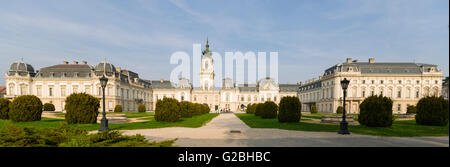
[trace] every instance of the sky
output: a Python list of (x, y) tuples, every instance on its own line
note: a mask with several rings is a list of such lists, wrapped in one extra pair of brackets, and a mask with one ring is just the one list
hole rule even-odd
[(4, 85), (4, 73), (8, 70), (11, 63), (22, 59), (38, 70), (43, 67), (60, 64), (64, 61), (86, 61), (93, 66), (105, 59), (116, 66), (139, 73), (140, 78), (157, 80), (161, 78), (169, 79), (171, 71), (178, 65), (170, 65), (170, 57), (174, 52), (181, 51), (192, 53), (194, 43), (204, 44), (208, 36), (211, 50), (220, 53), (240, 51), (267, 52), (278, 52), (279, 83), (295, 83), (323, 75), (325, 69), (344, 61), (347, 57), (364, 61), (374, 57), (376, 62), (411, 62), (435, 64), (448, 76), (449, 72), (449, 0), (278, 0), (229, 0), (225, 1), (207, 0), (77, 0), (16, 0), (12, 1), (0, 0), (0, 84)]

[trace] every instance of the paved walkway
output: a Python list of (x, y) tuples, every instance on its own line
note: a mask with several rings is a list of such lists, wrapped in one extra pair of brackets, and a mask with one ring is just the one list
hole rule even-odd
[[(408, 147), (412, 146), (419, 147), (449, 147), (449, 136), (439, 137), (379, 137), (375, 136), (354, 134), (350, 135), (339, 135), (333, 132), (311, 132), (287, 130), (259, 128), (250, 128), (233, 114), (221, 114), (204, 126), (199, 128), (186, 128), (178, 127), (154, 129), (128, 130), (123, 131), (126, 135), (141, 134), (148, 139), (157, 141), (178, 138), (174, 145), (180, 146), (193, 147), (249, 147), (303, 147), (361, 147), (365, 146), (372, 147), (393, 147)], [(240, 130), (240, 134), (235, 132)]]

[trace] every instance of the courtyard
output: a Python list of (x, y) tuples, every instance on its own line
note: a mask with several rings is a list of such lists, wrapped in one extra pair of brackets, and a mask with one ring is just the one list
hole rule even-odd
[[(448, 125), (442, 129), (443, 133), (442, 136), (437, 136), (431, 137), (427, 136), (407, 137), (393, 137), (368, 135), (353, 133), (350, 135), (338, 135), (335, 131), (339, 130), (337, 125), (329, 125), (328, 132), (318, 132), (295, 130), (288, 130), (276, 128), (254, 128), (249, 126), (237, 117), (249, 116), (245, 114), (221, 114), (202, 127), (196, 128), (174, 127), (165, 128), (126, 130), (122, 131), (125, 135), (141, 134), (148, 139), (157, 141), (177, 139), (173, 145), (184, 147), (449, 147)], [(350, 131), (357, 129), (350, 127)], [(359, 132), (364, 133), (361, 129)]]

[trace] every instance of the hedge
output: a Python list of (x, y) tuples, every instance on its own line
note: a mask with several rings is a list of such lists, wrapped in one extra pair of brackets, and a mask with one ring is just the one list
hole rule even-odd
[(66, 102), (65, 107), (66, 112), (65, 117), (66, 120), (68, 124), (95, 124), (97, 121), (97, 117), (99, 113), (100, 100), (91, 95), (84, 93), (74, 93), (67, 97), (65, 101)]
[(299, 97), (290, 96), (286, 96), (288, 97), (284, 97), (280, 100), (279, 107), (278, 121), (281, 122), (299, 122), (301, 118), (301, 104), (298, 98)]
[(43, 106), (43, 110), (46, 111), (55, 111), (55, 106), (53, 104), (49, 103), (45, 103)]
[(249, 104), (246, 109), (246, 113), (249, 114), (254, 114), (256, 109), (256, 105), (258, 104)]
[(116, 105), (114, 109), (114, 112), (122, 112), (123, 110), (121, 105)]
[(179, 121), (180, 117), (181, 117), (180, 106), (179, 102), (176, 99), (172, 98), (164, 98), (161, 100), (157, 100), (155, 112), (155, 120), (161, 122), (175, 122)]
[(146, 112), (146, 106), (144, 104), (140, 104), (138, 108), (138, 112)]
[(22, 95), (24, 96), (20, 96), (13, 100), (9, 106), (9, 111), (8, 115), (9, 119), (10, 119), (16, 122), (20, 122), (37, 121), (41, 120), (42, 110), (43, 106), (41, 100), (37, 97), (33, 95)]
[(343, 107), (342, 106), (338, 106), (336, 110), (336, 113), (339, 114), (343, 114)]
[(261, 113), (261, 118), (276, 118), (278, 113), (278, 105), (275, 103), (271, 101), (268, 101), (263, 104), (263, 111)]
[(180, 107), (181, 117), (184, 118), (188, 118), (192, 117), (193, 113), (193, 112), (190, 111), (194, 108), (191, 108), (192, 104), (192, 103), (187, 101), (183, 101), (181, 102), (180, 103)]
[(264, 109), (263, 103), (258, 103), (257, 105), (256, 103), (255, 112), (255, 116), (261, 116), (262, 113)]
[(9, 117), (8, 118), (9, 108), (9, 104), (11, 103), (8, 99), (4, 98), (0, 98), (0, 119), (8, 119)]
[(392, 107), (393, 103), (391, 99), (387, 97), (384, 97), (380, 95), (381, 96), (371, 96), (365, 99), (360, 105), (360, 113), (358, 117), (358, 120), (360, 124), (365, 125), (369, 127), (389, 127), (391, 126), (393, 122)]
[(416, 106), (417, 112), (415, 117), (416, 121), (417, 124), (426, 125), (440, 126), (444, 126), (448, 124), (449, 118), (449, 101), (444, 99), (442, 96), (438, 97), (425, 97), (419, 100), (419, 101)]
[(310, 114), (311, 113), (318, 113), (316, 105), (313, 105), (311, 108)]
[(408, 106), (407, 109), (407, 114), (415, 114), (416, 112), (416, 107), (412, 105), (410, 106)]

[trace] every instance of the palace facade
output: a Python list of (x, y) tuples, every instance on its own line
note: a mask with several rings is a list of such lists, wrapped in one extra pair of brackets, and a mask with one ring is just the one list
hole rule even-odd
[(190, 101), (196, 103), (207, 104), (211, 109), (211, 111), (218, 111), (222, 109), (229, 109), (233, 111), (241, 110), (251, 103), (259, 103), (267, 101), (273, 101), (278, 103), (281, 98), (285, 96), (297, 96), (298, 84), (277, 84), (273, 78), (263, 78), (254, 86), (234, 84), (232, 80), (228, 78), (223, 79), (223, 84), (221, 89), (215, 89), (214, 82), (214, 65), (211, 52), (207, 41), (206, 48), (202, 53), (200, 75), (200, 88), (194, 89), (191, 83), (187, 79), (181, 78), (177, 84), (171, 82), (166, 80), (149, 80), (141, 79), (138, 74), (132, 71), (119, 68), (108, 62), (101, 62), (94, 66), (88, 64), (84, 60), (81, 64), (75, 61), (71, 65), (66, 61), (60, 64), (42, 68), (38, 71), (35, 71), (32, 65), (22, 61), (12, 63), (9, 70), (5, 73), (6, 85), (6, 98), (11, 99), (21, 95), (35, 95), (39, 97), (43, 103), (51, 103), (55, 105), (56, 111), (64, 111), (65, 98), (73, 93), (85, 92), (98, 98), (102, 98), (102, 93), (99, 79), (103, 76), (108, 77), (108, 85), (106, 86), (105, 93), (106, 106), (101, 106), (100, 110), (105, 107), (106, 111), (113, 111), (116, 105), (122, 105), (124, 112), (132, 112), (137, 111), (138, 105), (143, 104), (151, 111), (155, 109), (157, 100), (166, 97), (176, 98), (180, 101)]
[(381, 95), (389, 97), (393, 100), (393, 113), (406, 113), (408, 105), (415, 105), (420, 98), (433, 95), (440, 96), (442, 87), (443, 72), (437, 69), (437, 65), (418, 63), (376, 63), (372, 57), (368, 62), (359, 62), (356, 60), (352, 61), (350, 57), (347, 61), (333, 66), (325, 70), (324, 74), (317, 79), (308, 80), (303, 84), (301, 83), (298, 96), (303, 105), (302, 110), (306, 112), (310, 110), (313, 105), (316, 105), (318, 112), (326, 112), (331, 113), (336, 112), (337, 107), (343, 105), (343, 91), (339, 82), (346, 77), (350, 82), (347, 90), (346, 105), (346, 110), (350, 113), (359, 113), (359, 106), (365, 98), (371, 95)]

